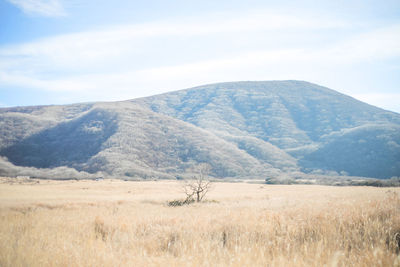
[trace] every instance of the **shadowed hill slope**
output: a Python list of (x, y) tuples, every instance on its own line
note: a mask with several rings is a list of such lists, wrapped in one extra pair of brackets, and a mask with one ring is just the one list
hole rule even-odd
[(85, 162), (102, 150), (103, 143), (112, 135), (117, 131), (117, 123), (115, 119), (115, 114), (101, 109), (94, 109), (89, 112), (75, 119), (60, 123), (55, 126), (38, 132), (2, 150), (0, 153), (8, 158), (11, 163), (21, 166), (28, 166), (42, 168), (50, 168), (62, 166), (76, 167)]
[[(30, 129), (32, 135), (27, 135), (25, 129), (17, 129), (28, 136), (18, 140), (6, 134), (2, 135), (2, 144), (10, 144), (0, 149), (0, 155), (7, 158), (9, 162), (17, 166), (41, 168), (54, 168), (63, 166), (90, 173), (103, 172), (106, 176), (117, 177), (156, 178), (156, 177), (173, 178), (179, 175), (188, 175), (187, 170), (200, 163), (207, 162), (212, 166), (212, 175), (218, 177), (231, 177), (244, 178), (259, 177), (273, 170), (278, 171), (264, 157), (259, 158), (245, 152), (234, 143), (229, 142), (207, 131), (185, 122), (152, 111), (135, 104), (126, 102), (92, 104), (71, 116), (60, 111), (66, 107), (57, 107), (50, 112), (47, 107), (43, 107), (41, 111), (36, 110), (24, 115), (15, 116), (14, 112), (5, 112), (1, 114), (3, 123), (8, 125), (7, 129), (21, 125), (40, 125)], [(287, 165), (293, 169), (297, 169), (294, 159), (287, 155), (288, 161)], [(48, 112), (54, 114), (42, 116)]]
[(320, 147), (315, 151), (304, 156), (300, 163), (302, 166), (314, 169), (344, 170), (350, 175), (364, 176), (368, 177), (385, 178), (393, 176), (399, 176), (400, 170), (400, 125), (364, 125), (357, 127), (347, 129), (326, 138), (326, 141), (321, 143)]

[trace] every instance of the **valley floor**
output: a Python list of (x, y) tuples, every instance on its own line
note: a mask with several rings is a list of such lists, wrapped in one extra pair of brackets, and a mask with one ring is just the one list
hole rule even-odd
[(0, 266), (325, 266), (400, 266), (400, 188), (344, 187), (309, 185), (268, 185), (241, 183), (215, 183), (205, 202), (177, 207), (169, 207), (166, 202), (184, 197), (181, 184), (176, 181), (131, 182), (116, 180), (86, 181), (58, 181), (0, 178)]

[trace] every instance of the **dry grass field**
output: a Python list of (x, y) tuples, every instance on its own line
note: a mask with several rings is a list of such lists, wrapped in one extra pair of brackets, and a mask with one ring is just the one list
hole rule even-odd
[(0, 266), (400, 266), (399, 246), (400, 240), (400, 188), (334, 187), (311, 185), (266, 185), (242, 183), (215, 183), (205, 202), (177, 207), (167, 206), (167, 201), (185, 197), (178, 182), (172, 181), (129, 182), (116, 180), (82, 181), (12, 180), (3, 177), (0, 181)]

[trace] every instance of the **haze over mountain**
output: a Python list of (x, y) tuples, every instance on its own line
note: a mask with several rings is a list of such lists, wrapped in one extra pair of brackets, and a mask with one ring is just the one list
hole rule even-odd
[(212, 166), (211, 175), (218, 178), (266, 178), (285, 174), (296, 175), (303, 173), (336, 174), (381, 178), (400, 176), (400, 114), (383, 110), (321, 86), (301, 81), (270, 81), (266, 82), (237, 82), (213, 84), (149, 97), (120, 102), (80, 104), (61, 106), (20, 107), (0, 109), (0, 174), (9, 176), (24, 175), (59, 178), (88, 177), (153, 178), (170, 178), (190, 176), (192, 167), (204, 161)]

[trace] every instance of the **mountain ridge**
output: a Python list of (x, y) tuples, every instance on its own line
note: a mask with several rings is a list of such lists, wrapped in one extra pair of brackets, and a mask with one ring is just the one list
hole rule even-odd
[(302, 81), (289, 80), (285, 81), (247, 81), (210, 84), (137, 99), (114, 102), (85, 103), (59, 106), (37, 106), (0, 109), (0, 175), (13, 175), (33, 173), (45, 175), (46, 171), (40, 169), (70, 168), (73, 175), (131, 178), (162, 178), (189, 177), (193, 166), (205, 162), (212, 166), (211, 176), (219, 178), (263, 179), (267, 177), (305, 173), (331, 173), (380, 178), (400, 176), (400, 121), (400, 114), (375, 107), (325, 87)]

